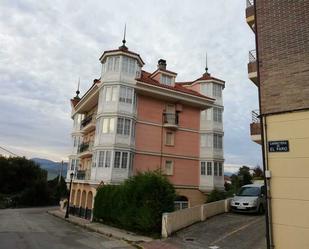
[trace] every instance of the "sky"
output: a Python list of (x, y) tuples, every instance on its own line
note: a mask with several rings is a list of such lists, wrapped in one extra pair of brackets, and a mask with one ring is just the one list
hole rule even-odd
[(245, 21), (245, 0), (166, 0), (102, 1), (56, 0), (51, 1), (39, 0), (2, 0), (0, 8), (0, 145), (19, 155), (45, 158), (57, 161), (67, 160), (71, 146), (70, 134), (72, 125), (70, 99), (74, 96), (79, 78), (81, 83), (81, 95), (91, 86), (93, 79), (100, 77), (101, 69), (99, 58), (104, 50), (117, 49), (121, 44), (125, 22), (127, 27), (127, 45), (130, 50), (140, 54), (145, 63), (144, 70), (153, 72), (156, 68), (158, 59), (162, 58), (167, 60), (167, 69), (178, 73), (176, 81), (188, 81), (198, 79), (204, 72), (206, 50), (208, 55), (208, 66), (210, 74), (227, 82), (223, 93), (224, 101), (224, 145), (225, 161), (227, 165), (261, 165), (261, 147), (250, 140), (249, 127), (251, 119), (251, 111), (258, 108), (258, 94), (256, 86), (247, 78), (248, 51), (254, 48), (254, 35)]

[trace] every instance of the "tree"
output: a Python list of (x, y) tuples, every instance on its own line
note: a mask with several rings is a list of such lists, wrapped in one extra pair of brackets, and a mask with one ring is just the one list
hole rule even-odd
[(252, 177), (250, 173), (250, 168), (246, 166), (242, 166), (238, 171), (237, 174), (233, 174), (231, 177), (231, 183), (230, 190), (235, 193), (239, 191), (238, 190), (244, 185), (253, 183), (252, 182)]
[(58, 204), (61, 197), (66, 196), (66, 185), (63, 178), (58, 185), (58, 178), (47, 183), (47, 172), (39, 167), (40, 166), (33, 161), (29, 160), (24, 157), (9, 157), (11, 158), (0, 157), (0, 207), (37, 206), (41, 206), (54, 204)]
[(260, 166), (258, 165), (253, 169), (254, 173), (253, 171), (253, 177), (256, 178), (263, 178), (263, 172)]
[(250, 173), (250, 168), (246, 166), (243, 166), (239, 169), (238, 174), (238, 175), (240, 183), (240, 187), (244, 185), (251, 184), (252, 184), (252, 177)]

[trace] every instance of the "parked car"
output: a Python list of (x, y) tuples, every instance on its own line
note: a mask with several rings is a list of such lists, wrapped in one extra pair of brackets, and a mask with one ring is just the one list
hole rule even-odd
[(265, 190), (265, 186), (264, 185), (254, 184), (248, 184), (250, 185), (245, 185), (241, 187), (237, 194), (235, 195), (231, 201), (231, 210), (237, 212), (263, 213), (264, 213), (266, 206)]

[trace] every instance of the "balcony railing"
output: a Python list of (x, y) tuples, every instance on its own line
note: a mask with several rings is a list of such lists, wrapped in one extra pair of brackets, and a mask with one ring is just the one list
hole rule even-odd
[(89, 116), (85, 118), (81, 121), (81, 129), (85, 127), (92, 121), (93, 117), (94, 116)]
[(248, 8), (252, 6), (254, 6), (254, 0), (247, 0), (247, 4), (246, 7)]
[(260, 123), (260, 121), (259, 114), (260, 116), (259, 110), (253, 110), (251, 113), (252, 119), (252, 123)]
[(178, 126), (179, 121), (178, 116), (178, 114), (176, 113), (165, 113), (163, 114), (164, 118), (164, 124), (168, 125), (177, 126)]
[(78, 149), (79, 153), (85, 152), (85, 151), (89, 150), (90, 144), (91, 143), (82, 143), (81, 145), (80, 143), (79, 150)]
[(78, 170), (76, 173), (76, 179), (79, 180), (85, 180), (86, 174), (86, 170)]
[(257, 58), (256, 54), (256, 50), (253, 50), (249, 51), (249, 63), (256, 62), (256, 56)]

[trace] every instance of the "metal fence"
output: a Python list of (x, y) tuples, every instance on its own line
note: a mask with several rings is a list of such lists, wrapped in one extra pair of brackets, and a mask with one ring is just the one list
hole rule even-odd
[(249, 62), (255, 62), (256, 60), (256, 50), (253, 50), (249, 51)]
[(252, 123), (260, 123), (260, 118), (259, 117), (260, 113), (259, 110), (254, 110), (251, 112), (252, 118)]
[(247, 0), (247, 8), (248, 8), (252, 6), (254, 6), (254, 0)]
[(69, 213), (72, 215), (82, 218), (86, 219), (91, 220), (92, 213), (92, 209), (85, 208), (74, 206), (70, 206), (69, 209)]

